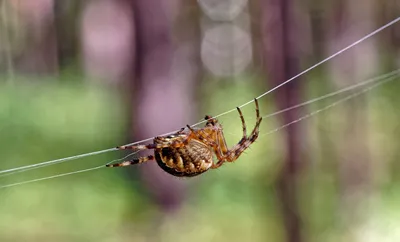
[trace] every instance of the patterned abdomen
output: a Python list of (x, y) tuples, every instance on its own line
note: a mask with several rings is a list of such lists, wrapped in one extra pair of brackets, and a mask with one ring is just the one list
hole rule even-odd
[(163, 170), (172, 175), (180, 177), (190, 177), (198, 175), (208, 170), (212, 166), (213, 162), (213, 158), (212, 154), (211, 149), (202, 143), (196, 140), (192, 140), (188, 143), (189, 144), (179, 148), (174, 148), (170, 147), (155, 150), (155, 157), (158, 164)]

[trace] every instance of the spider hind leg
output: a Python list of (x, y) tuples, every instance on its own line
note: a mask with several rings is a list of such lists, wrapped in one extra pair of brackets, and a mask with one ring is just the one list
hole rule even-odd
[(152, 155), (148, 155), (150, 156), (141, 157), (137, 159), (134, 159), (129, 161), (125, 161), (120, 163), (112, 164), (107, 164), (106, 167), (120, 167), (134, 165), (142, 163), (149, 161), (154, 160), (154, 156)]
[(115, 148), (121, 150), (129, 149), (136, 150), (140, 150), (153, 149), (157, 148), (155, 144), (149, 144), (145, 145), (129, 145), (119, 146)]

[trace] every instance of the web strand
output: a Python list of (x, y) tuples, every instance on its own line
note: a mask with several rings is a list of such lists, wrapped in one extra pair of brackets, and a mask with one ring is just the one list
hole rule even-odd
[(368, 85), (372, 83), (379, 82), (379, 83), (375, 85), (380, 85), (387, 82), (391, 81), (396, 78), (399, 73), (400, 73), (400, 69), (393, 71), (371, 79), (355, 84), (341, 89), (310, 100), (304, 102), (284, 109), (278, 111), (264, 116), (262, 117), (263, 119), (272, 117), (285, 112), (301, 107), (332, 97), (340, 94), (346, 92), (351, 91), (360, 87)]
[[(64, 173), (46, 177), (34, 179), (31, 180), (14, 183), (1, 186), (0, 185), (0, 189), (8, 188), (21, 185), (37, 182), (66, 176), (82, 173), (100, 169), (107, 167), (104, 165), (100, 165), (102, 166), (98, 166), (90, 168), (79, 170), (77, 171)], [(110, 164), (115, 162), (119, 162), (128, 158), (138, 153), (138, 151), (134, 152), (133, 152), (119, 159), (115, 159), (105, 164)]]
[(2, 186), (0, 186), (0, 189), (8, 188), (21, 185), (37, 182), (47, 180), (71, 175), (75, 174), (82, 173), (99, 169), (104, 168), (106, 167), (102, 165), (96, 167), (85, 169), (72, 172), (65, 173), (51, 176), (46, 177), (42, 178), (34, 179), (32, 180), (15, 183), (10, 184)]
[[(258, 96), (257, 99), (259, 99), (265, 96), (283, 86), (297, 78), (303, 75), (326, 62), (339, 55), (369, 38), (400, 21), (400, 16), (367, 35), (344, 48), (333, 54), (321, 61), (280, 84)], [(107, 149), (68, 157), (44, 162), (5, 170), (0, 171), (0, 175), (8, 173), (20, 172), (25, 171), (56, 164), (68, 161), (79, 159), (85, 157), (101, 154), (117, 150), (116, 148)], [(215, 116), (213, 117), (217, 118), (230, 113), (236, 111), (236, 109), (232, 109)], [(134, 145), (148, 141), (152, 140), (154, 137), (142, 140), (126, 145)], [(253, 100), (251, 100), (239, 106), (239, 107), (243, 107), (253, 102)], [(173, 133), (180, 131), (177, 130), (160, 135), (161, 136), (167, 135)], [(207, 121), (201, 121), (191, 126), (197, 126)]]
[(30, 165), (0, 171), (0, 177), (4, 175), (2, 174), (13, 173), (22, 172), (24, 171), (31, 170), (56, 164), (68, 161), (70, 161), (90, 156), (106, 153), (112, 151), (117, 150), (116, 148), (112, 148), (110, 149), (102, 150), (79, 155), (63, 158), (49, 161)]
[(363, 89), (362, 90), (349, 95), (346, 97), (338, 100), (322, 108), (307, 114), (295, 120), (281, 126), (277, 128), (266, 133), (260, 135), (260, 137), (263, 136), (269, 135), (301, 121), (309, 118), (319, 113), (327, 110), (347, 101), (363, 94), (381, 85), (389, 82), (394, 80), (395, 78), (394, 76), (383, 81), (370, 86)]

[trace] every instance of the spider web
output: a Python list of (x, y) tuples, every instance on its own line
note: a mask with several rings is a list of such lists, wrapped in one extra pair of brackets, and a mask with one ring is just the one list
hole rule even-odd
[[(268, 135), (278, 131), (303, 120), (311, 117), (316, 114), (331, 108), (339, 104), (354, 98), (383, 84), (394, 80), (400, 72), (400, 68), (391, 72), (383, 74), (374, 78), (364, 81), (324, 95), (279, 111), (263, 116), (263, 118), (268, 118), (285, 112), (300, 107), (346, 92), (365, 86), (370, 85), (369, 87), (366, 87), (359, 91), (349, 95), (313, 112), (307, 114), (289, 123), (283, 125), (262, 135)], [(271, 93), (285, 85), (335, 57), (350, 49), (380, 32), (400, 21), (400, 16), (365, 36), (356, 41), (303, 71), (260, 95), (255, 99), (259, 99)], [(74, 160), (118, 150), (116, 147), (87, 153), (48, 161), (25, 166), (8, 169), (0, 171), (0, 177), (2, 177), (35, 169)], [(102, 165), (86, 169), (35, 179), (16, 183), (8, 184), (0, 186), (0, 189), (56, 178), (105, 168), (105, 165)], [(232, 109), (214, 116), (216, 118), (223, 116), (232, 112), (236, 111), (236, 107)], [(134, 142), (126, 145), (134, 145), (146, 142), (151, 140), (155, 137), (150, 138)], [(106, 163), (108, 164), (125, 159), (132, 155), (136, 154), (138, 152), (134, 152), (122, 158)], [(252, 100), (238, 106), (241, 108), (248, 105), (254, 101)], [(205, 123), (207, 120), (203, 120), (190, 126), (196, 126)], [(159, 135), (162, 136), (177, 132), (178, 130)]]

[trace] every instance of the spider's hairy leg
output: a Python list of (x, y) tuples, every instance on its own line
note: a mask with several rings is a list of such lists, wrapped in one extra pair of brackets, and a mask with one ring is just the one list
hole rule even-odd
[(213, 169), (219, 168), (226, 160), (227, 162), (226, 156), (228, 152), (229, 151), (223, 134), (222, 130), (218, 130), (216, 133), (216, 135), (217, 145), (216, 145), (213, 147), (215, 155), (217, 156), (218, 162), (211, 167)]
[(120, 167), (134, 165), (142, 163), (149, 161), (154, 160), (154, 156), (152, 155), (148, 155), (150, 156), (143, 157), (137, 158), (139, 159), (134, 159), (129, 161), (125, 161), (120, 163), (114, 164), (107, 164), (106, 167)]
[(255, 97), (254, 101), (256, 106), (256, 124), (249, 138), (252, 144), (258, 137), (259, 133), (259, 127), (262, 121), (262, 117), (260, 116), (258, 100)]
[[(219, 168), (226, 161), (230, 161), (228, 162), (234, 161), (230, 158), (230, 154), (231, 152), (227, 147), (227, 145), (223, 134), (222, 131), (218, 131), (217, 135), (217, 139), (219, 144), (219, 147), (215, 147), (214, 150), (217, 156), (218, 160), (219, 161), (215, 164), (213, 166), (214, 169)], [(236, 146), (240, 146), (246, 139), (247, 141), (247, 135), (246, 122), (245, 122), (243, 114), (240, 108), (236, 107), (240, 117), (242, 125), (242, 137), (238, 144), (231, 150), (235, 149)]]
[(213, 146), (217, 144), (212, 140), (211, 134), (207, 134), (203, 129), (194, 130), (190, 125), (187, 125), (187, 128), (191, 131), (191, 135), (193, 136), (202, 142), (210, 146)]
[(246, 124), (242, 113), (240, 108), (238, 107), (236, 107), (236, 108), (238, 112), (242, 123), (243, 135), (242, 139), (246, 138), (247, 136)]
[[(218, 163), (222, 163), (226, 161), (231, 162), (235, 161), (254, 141), (258, 138), (259, 132), (259, 127), (261, 123), (262, 119), (259, 112), (259, 106), (258, 101), (259, 100), (255, 99), (254, 100), (256, 107), (256, 123), (249, 137), (244, 133), (242, 139), (231, 149), (225, 152), (222, 161), (218, 162), (217, 165), (221, 166), (223, 164), (218, 164)], [(238, 107), (238, 111), (241, 116), (242, 121), (243, 131), (246, 131), (244, 119), (239, 108)], [(224, 138), (222, 134), (218, 136), (220, 140)]]
[[(175, 148), (176, 147), (184, 146), (184, 143), (178, 142), (171, 143), (168, 142), (164, 143), (151, 144), (143, 145), (129, 145), (116, 147), (117, 149), (122, 150), (130, 149), (135, 150), (141, 150), (152, 149), (156, 149), (167, 148), (171, 146), (171, 144), (173, 144)], [(157, 137), (156, 138), (157, 140)]]
[(258, 137), (259, 133), (259, 127), (261, 123), (262, 119), (259, 112), (259, 106), (258, 101), (259, 100), (255, 99), (254, 100), (256, 107), (256, 123), (249, 137), (243, 139), (228, 152), (228, 161), (232, 162), (233, 161), (237, 159), (253, 142), (255, 142)]
[(145, 145), (127, 145), (115, 147), (118, 149), (123, 150), (127, 149), (138, 150), (154, 149), (156, 148), (155, 146), (157, 145), (153, 144), (149, 144)]

